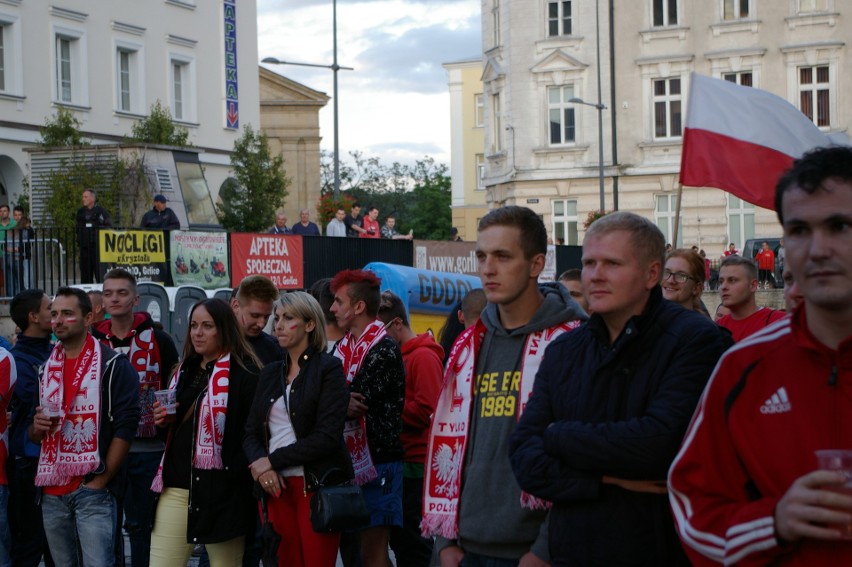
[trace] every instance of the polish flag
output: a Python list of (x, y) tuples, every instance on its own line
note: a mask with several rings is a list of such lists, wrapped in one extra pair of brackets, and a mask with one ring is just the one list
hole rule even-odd
[(791, 167), (793, 161), (811, 149), (833, 145), (843, 141), (823, 132), (798, 109), (782, 98), (766, 91), (692, 73), (687, 108), (680, 172), (680, 183), (687, 186), (719, 188), (755, 205), (774, 210), (775, 185), (782, 173)]

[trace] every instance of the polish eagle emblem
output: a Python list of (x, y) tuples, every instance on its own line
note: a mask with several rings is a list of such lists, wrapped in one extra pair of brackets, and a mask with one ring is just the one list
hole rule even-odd
[(461, 467), (463, 456), (462, 444), (457, 440), (454, 447), (446, 443), (442, 443), (435, 451), (433, 455), (432, 469), (436, 481), (434, 491), (436, 494), (451, 498), (458, 496), (460, 486), (455, 480)]
[(80, 453), (89, 448), (94, 438), (96, 431), (95, 421), (91, 418), (84, 418), (79, 416), (72, 420), (66, 420), (62, 426), (62, 438), (66, 446), (73, 447), (73, 452)]

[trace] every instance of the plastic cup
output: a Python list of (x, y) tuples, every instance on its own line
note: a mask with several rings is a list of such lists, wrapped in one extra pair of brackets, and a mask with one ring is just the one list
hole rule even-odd
[(43, 400), (41, 406), (42, 404), (42, 413), (45, 417), (52, 418), (56, 418), (60, 417), (61, 409), (60, 402), (57, 400)]
[[(825, 489), (847, 495), (852, 496), (852, 450), (816, 450), (816, 454), (820, 470), (826, 470), (839, 472), (843, 473), (846, 479), (845, 483), (841, 485), (834, 485), (826, 486)], [(843, 539), (852, 540), (852, 523), (834, 526), (841, 532)]]
[(167, 414), (176, 414), (176, 391), (172, 389), (165, 389), (163, 390), (159, 390), (155, 392), (155, 400), (160, 403), (161, 406), (166, 408)]

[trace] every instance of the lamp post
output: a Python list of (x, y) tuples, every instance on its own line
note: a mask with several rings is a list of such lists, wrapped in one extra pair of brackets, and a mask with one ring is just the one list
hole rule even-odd
[(338, 65), (337, 52), (337, 12), (336, 8), (337, 0), (333, 0), (333, 63), (328, 65), (283, 61), (273, 57), (263, 58), (262, 63), (281, 65), (290, 65), (331, 69), (333, 73), (333, 142), (334, 145), (333, 154), (334, 185), (333, 190), (334, 198), (338, 200), (340, 189), (339, 152), (339, 117), (338, 94), (338, 70), (355, 70), (351, 67), (346, 67)]
[(598, 113), (598, 137), (599, 159), (599, 182), (600, 204), (600, 210), (605, 212), (605, 197), (604, 174), (603, 134), (603, 112), (607, 107), (602, 102), (594, 103), (587, 102), (580, 98), (572, 98), (567, 102), (572, 103), (586, 105), (597, 109)]

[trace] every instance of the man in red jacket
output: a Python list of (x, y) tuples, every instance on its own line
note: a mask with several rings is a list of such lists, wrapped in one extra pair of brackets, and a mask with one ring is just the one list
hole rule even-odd
[(768, 242), (763, 242), (761, 250), (754, 256), (757, 262), (759, 273), (759, 283), (766, 289), (776, 287), (775, 279), (773, 274), (775, 269), (775, 254), (769, 246)]
[(852, 432), (847, 417), (852, 410), (852, 147), (834, 147), (815, 150), (796, 162), (777, 184), (775, 207), (784, 230), (787, 263), (805, 300), (786, 319), (743, 340), (725, 354), (712, 375), (669, 476), (670, 502), (680, 536), (694, 566), (719, 563), (743, 565), (852, 565), (852, 543), (842, 540), (852, 522), (849, 472), (819, 470), (815, 450), (852, 448)]
[(378, 317), (385, 325), (388, 335), (399, 343), (406, 372), (404, 409), (402, 414), (403, 426), (400, 437), (404, 448), (403, 471), (403, 526), (393, 528), (389, 545), (394, 551), (398, 564), (415, 567), (428, 567), (432, 552), (432, 540), (421, 537), (419, 525), (421, 518), (425, 456), (427, 449), (431, 417), (434, 412), (442, 382), (443, 372), (443, 350), (429, 331), (417, 336), (410, 327), (406, 311), (401, 299), (392, 292), (386, 291), (382, 294)]

